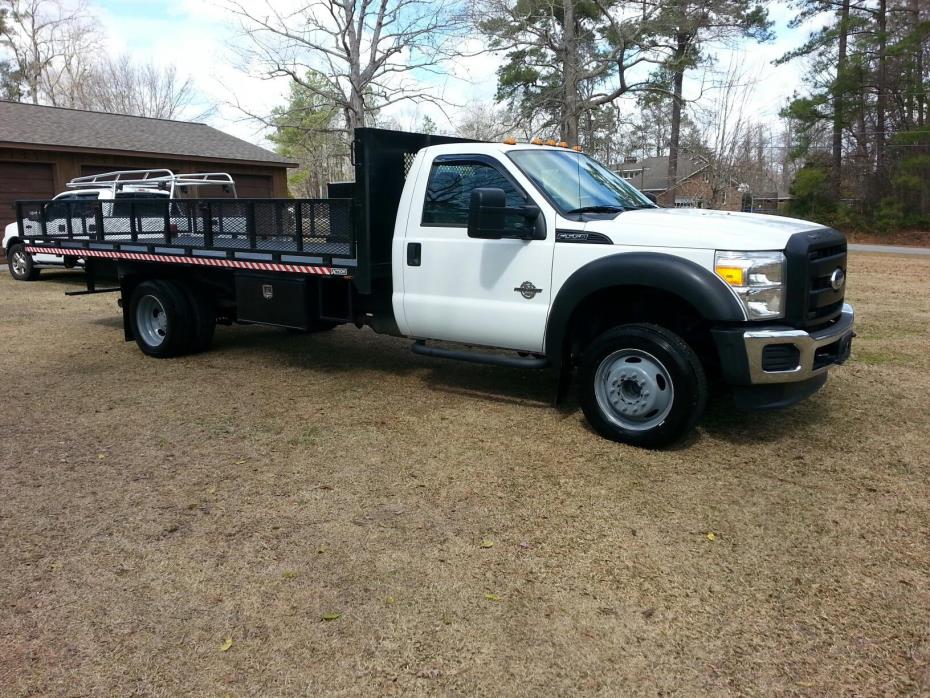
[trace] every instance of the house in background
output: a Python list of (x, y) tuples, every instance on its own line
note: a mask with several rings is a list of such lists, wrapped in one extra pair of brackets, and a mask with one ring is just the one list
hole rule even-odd
[(229, 172), (235, 180), (238, 196), (245, 198), (287, 197), (287, 168), (297, 164), (274, 153), (201, 123), (148, 118), (0, 101), (0, 229), (15, 219), (14, 201), (22, 199), (47, 199), (64, 190), (67, 182), (75, 177), (116, 170), (167, 168), (177, 173), (196, 172)]
[[(713, 208), (734, 211), (744, 210), (744, 187), (730, 177), (722, 184), (715, 181), (710, 162), (703, 157), (683, 152), (678, 157), (677, 181), (671, 186), (668, 176), (668, 156), (649, 157), (638, 161), (634, 158), (628, 158), (621, 164), (613, 168), (621, 176), (643, 192), (654, 195), (661, 206), (673, 207)], [(718, 189), (715, 202), (715, 183)]]

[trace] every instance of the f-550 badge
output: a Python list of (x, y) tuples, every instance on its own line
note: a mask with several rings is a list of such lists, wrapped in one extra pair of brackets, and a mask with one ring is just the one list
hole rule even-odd
[(534, 298), (536, 294), (541, 293), (543, 289), (537, 288), (535, 286), (531, 281), (524, 281), (520, 286), (514, 289), (514, 291), (519, 293), (526, 299), (530, 300)]

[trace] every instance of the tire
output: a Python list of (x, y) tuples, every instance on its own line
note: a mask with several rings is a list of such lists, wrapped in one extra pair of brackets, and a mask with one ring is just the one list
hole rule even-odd
[(156, 358), (165, 358), (182, 355), (191, 351), (196, 339), (196, 325), (193, 311), (186, 295), (179, 285), (171, 281), (151, 280), (140, 283), (132, 293), (129, 312), (132, 332), (138, 346), (143, 353)]
[(580, 402), (587, 420), (598, 433), (611, 440), (646, 448), (660, 448), (672, 444), (691, 431), (703, 414), (708, 394), (707, 380), (699, 358), (690, 346), (678, 335), (660, 326), (645, 324), (630, 324), (612, 328), (596, 338), (583, 354), (580, 366)]
[(193, 316), (194, 336), (190, 348), (190, 352), (200, 352), (208, 350), (212, 343), (216, 325), (216, 305), (213, 296), (197, 285), (189, 282), (182, 282), (181, 286), (185, 294)]
[(8, 266), (12, 277), (19, 281), (33, 281), (39, 278), (40, 269), (36, 267), (32, 255), (25, 251), (25, 245), (21, 243), (11, 245), (8, 251)]

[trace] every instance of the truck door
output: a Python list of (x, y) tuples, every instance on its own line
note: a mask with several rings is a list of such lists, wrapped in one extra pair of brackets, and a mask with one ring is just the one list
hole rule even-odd
[(525, 187), (493, 157), (486, 155), (440, 155), (433, 160), (427, 177), (420, 176), (413, 196), (402, 254), (404, 287), (403, 296), (404, 316), (408, 333), (416, 338), (436, 339), (541, 353), (551, 293), (551, 278), (555, 233), (550, 220), (545, 240), (500, 239), (492, 240), (469, 238), (467, 234), (468, 212), (472, 189), (491, 187), (504, 189), (509, 207), (543, 203), (530, 198)]

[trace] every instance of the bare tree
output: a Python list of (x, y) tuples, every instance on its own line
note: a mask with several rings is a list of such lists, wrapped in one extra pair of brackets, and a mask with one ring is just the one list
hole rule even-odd
[(87, 109), (156, 118), (173, 119), (186, 114), (196, 99), (196, 92), (192, 77), (181, 77), (173, 64), (162, 66), (151, 63), (134, 63), (128, 54), (114, 58), (105, 59), (88, 68), (87, 76), (79, 85), (75, 85), (74, 97), (77, 106)]
[(709, 151), (710, 163), (708, 169), (709, 182), (712, 194), (712, 206), (720, 205), (723, 193), (729, 188), (744, 183), (740, 178), (745, 172), (744, 155), (747, 151), (747, 143), (752, 143), (752, 133), (759, 126), (751, 120), (749, 104), (758, 80), (747, 74), (741, 66), (742, 57), (734, 56), (715, 89), (700, 107), (694, 106), (695, 117), (702, 134), (702, 139)]
[(503, 108), (492, 103), (477, 101), (473, 101), (464, 106), (456, 123), (455, 131), (460, 136), (477, 140), (497, 140), (513, 133), (524, 135), (521, 126), (514, 123), (509, 113)]
[(69, 106), (70, 88), (77, 72), (86, 62), (86, 58), (99, 43), (99, 36), (94, 28), (86, 3), (82, 0), (66, 4), (57, 0), (0, 0), (0, 10), (4, 15), (4, 21), (0, 30), (0, 48), (8, 57), (10, 79), (18, 84), (18, 97), (36, 104), (43, 103)]
[[(340, 110), (347, 131), (367, 124), (375, 110), (406, 100), (441, 102), (438, 96), (416, 79), (415, 72), (438, 72), (443, 62), (460, 51), (458, 41), (466, 25), (464, 16), (457, 2), (449, 0), (318, 0), (307, 2), (292, 12), (282, 12), (269, 0), (227, 0), (227, 6), (238, 18), (246, 41), (241, 48), (249, 68), (268, 78), (286, 76)], [(305, 78), (308, 74), (323, 75), (322, 86)]]

